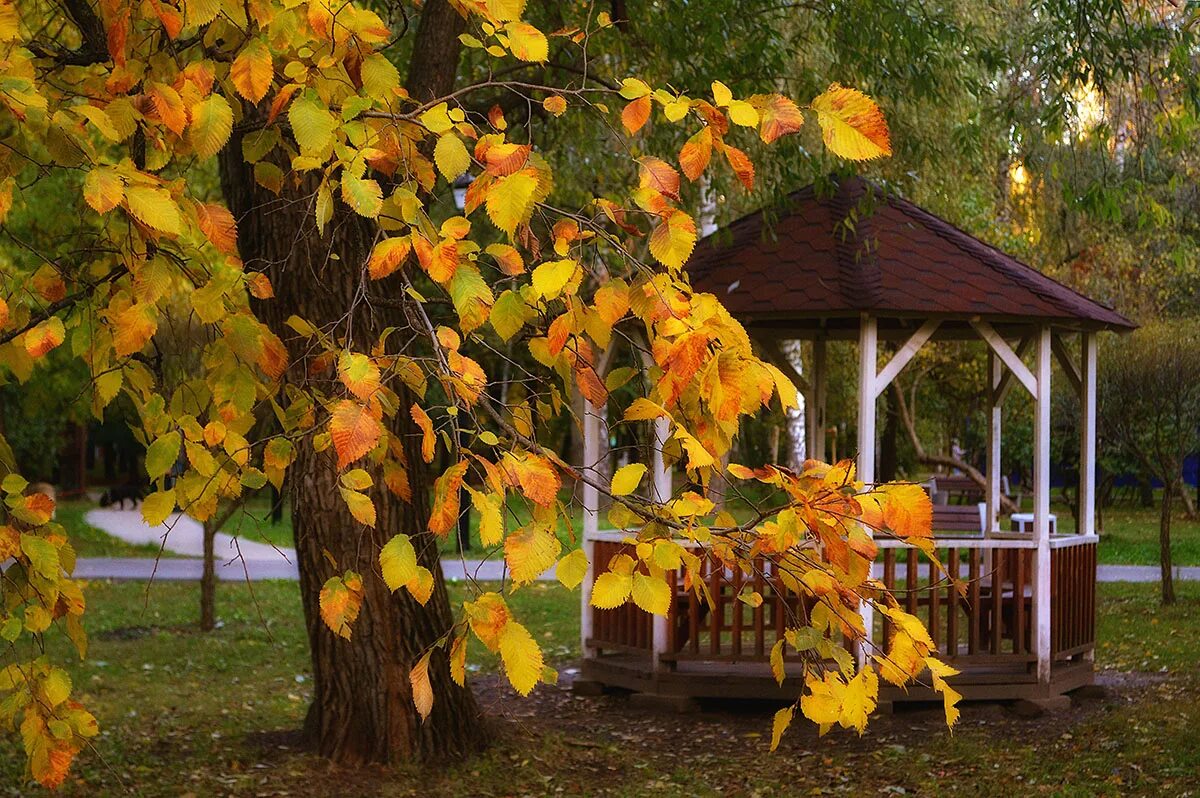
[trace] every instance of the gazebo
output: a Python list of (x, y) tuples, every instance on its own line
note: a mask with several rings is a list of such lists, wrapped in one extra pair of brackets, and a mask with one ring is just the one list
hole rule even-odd
[[(951, 681), (966, 698), (1046, 701), (1091, 682), (1093, 674), (1097, 534), (1094, 526), (1096, 439), (1096, 337), (1102, 331), (1129, 331), (1135, 324), (910, 202), (855, 176), (798, 190), (780, 206), (746, 216), (702, 241), (687, 266), (695, 289), (716, 294), (768, 357), (793, 375), (806, 401), (806, 450), (810, 457), (825, 458), (826, 342), (838, 340), (858, 341), (858, 474), (869, 483), (876, 475), (876, 400), (926, 343), (943, 340), (980, 340), (987, 345), (990, 380), (985, 491), (977, 524), (938, 524), (950, 515), (934, 512), (938, 554), (951, 579), (931, 579), (922, 554), (898, 541), (881, 539), (875, 574), (926, 624), (943, 657), (962, 673)], [(794, 698), (803, 685), (799, 678), (776, 684), (766, 660), (800, 598), (773, 581), (769, 564), (750, 577), (704, 562), (715, 605), (711, 611), (679, 587), (668, 618), (651, 617), (631, 604), (611, 611), (589, 606), (590, 573), (582, 597), (582, 680), (661, 696)], [(1052, 533), (1050, 507), (1050, 387), (1054, 360), (1081, 403), (1079, 517), (1075, 534)], [(1020, 532), (1001, 530), (1001, 409), (1010, 390), (1028, 390), (1034, 405), (1033, 523)], [(598, 496), (584, 487), (584, 541), (591, 561), (601, 566), (627, 544), (621, 531), (599, 529)], [(585, 468), (593, 468), (599, 455), (600, 412), (589, 406), (584, 417)], [(672, 477), (656, 451), (652, 489), (660, 496), (670, 495)], [(930, 700), (931, 690), (886, 688), (883, 701)], [(810, 341), (802, 368), (783, 353), (782, 341)], [(745, 583), (765, 597), (760, 607), (751, 607), (736, 599)], [(887, 638), (887, 624), (867, 612), (867, 627), (877, 639)], [(880, 343), (890, 344), (890, 358), (880, 363)], [(966, 583), (964, 596), (951, 581)]]

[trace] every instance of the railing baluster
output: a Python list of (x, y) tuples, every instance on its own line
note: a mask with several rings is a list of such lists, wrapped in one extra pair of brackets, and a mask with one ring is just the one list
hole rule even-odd
[(755, 656), (761, 658), (765, 653), (765, 603), (766, 599), (763, 573), (766, 561), (762, 558), (757, 558), (754, 563), (754, 589), (763, 600), (753, 611), (754, 635), (755, 644), (754, 646)]
[[(895, 587), (896, 553), (895, 549), (889, 548), (884, 550), (884, 571), (883, 580), (886, 587), (890, 593)], [(892, 623), (884, 616), (882, 623), (882, 639), (881, 643), (886, 646), (891, 636), (892, 630)]]
[(710, 615), (710, 653), (715, 655), (720, 653), (721, 647), (721, 629), (723, 624), (724, 606), (724, 599), (721, 588), (723, 567), (716, 557), (711, 557), (711, 563), (709, 587), (713, 600), (713, 605)]
[(995, 549), (993, 553), (992, 595), (991, 642), (991, 654), (996, 655), (1001, 654), (1002, 640), (1004, 577), (1006, 554), (1006, 549)]
[(745, 605), (738, 597), (740, 595), (743, 582), (743, 574), (740, 567), (734, 565), (730, 587), (731, 595), (730, 608), (732, 615), (732, 654), (736, 657), (740, 657), (742, 650), (742, 633), (744, 616), (743, 612)]
[(1014, 645), (1013, 652), (1018, 653), (1027, 653), (1025, 624), (1026, 620), (1025, 606), (1026, 550), (1016, 550), (1016, 565), (1014, 579)]
[(978, 654), (980, 646), (981, 618), (982, 610), (980, 603), (981, 590), (980, 585), (980, 549), (972, 548), (969, 555), (969, 566), (968, 577), (970, 581), (969, 588), (969, 604), (968, 609), (969, 617), (968, 654)]
[(949, 548), (947, 555), (947, 568), (949, 583), (947, 587), (947, 624), (946, 655), (951, 658), (958, 657), (958, 625), (959, 597), (956, 586), (959, 574), (959, 557), (957, 548)]

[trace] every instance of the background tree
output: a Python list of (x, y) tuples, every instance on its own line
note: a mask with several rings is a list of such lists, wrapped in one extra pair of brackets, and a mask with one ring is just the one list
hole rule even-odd
[(1170, 535), (1173, 503), (1181, 490), (1183, 461), (1186, 456), (1200, 449), (1200, 331), (1195, 324), (1174, 323), (1149, 325), (1105, 347), (1099, 386), (1100, 417), (1104, 425), (1103, 436), (1118, 446), (1129, 460), (1138, 463), (1145, 474), (1161, 481), (1160, 550), (1162, 600), (1165, 605), (1175, 601), (1171, 557)]

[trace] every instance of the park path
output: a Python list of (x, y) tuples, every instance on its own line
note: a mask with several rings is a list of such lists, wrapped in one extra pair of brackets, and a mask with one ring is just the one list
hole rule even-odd
[[(128, 543), (162, 545), (166, 551), (182, 556), (169, 558), (79, 558), (74, 575), (81, 578), (127, 580), (195, 581), (201, 577), (203, 550), (203, 529), (200, 523), (183, 514), (174, 514), (162, 525), (150, 527), (142, 519), (140, 510), (94, 509), (87, 513), (86, 522)], [(293, 549), (233, 537), (219, 532), (215, 539), (216, 575), (223, 581), (298, 579), (295, 553)], [(504, 563), (499, 560), (475, 560), (446, 555), (441, 560), (446, 580), (500, 581), (504, 576)], [(1158, 582), (1160, 573), (1158, 566), (1099, 565), (1097, 576), (1099, 582)], [(1200, 566), (1183, 566), (1174, 568), (1176, 580), (1200, 581)], [(555, 579), (552, 568), (538, 577), (542, 582)]]

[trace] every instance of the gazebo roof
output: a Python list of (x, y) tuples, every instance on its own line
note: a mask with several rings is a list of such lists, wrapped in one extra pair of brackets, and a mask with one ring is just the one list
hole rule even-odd
[(839, 328), (868, 312), (879, 317), (885, 327), (888, 320), (940, 318), (947, 333), (955, 321), (985, 320), (1002, 327), (1048, 321), (1068, 328), (1125, 331), (1137, 326), (1121, 314), (1061, 284), (916, 205), (858, 177), (848, 177), (822, 192), (812, 185), (792, 193), (783, 205), (770, 210), (777, 217), (770, 225), (765, 210), (750, 214), (700, 242), (687, 266), (695, 288), (718, 295), (730, 312), (751, 327)]

